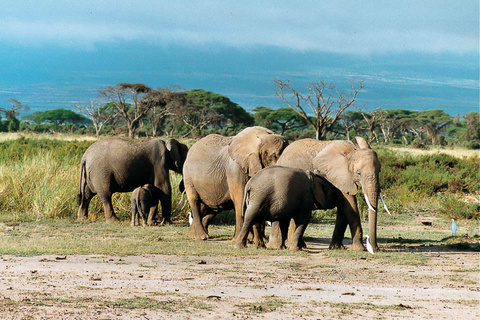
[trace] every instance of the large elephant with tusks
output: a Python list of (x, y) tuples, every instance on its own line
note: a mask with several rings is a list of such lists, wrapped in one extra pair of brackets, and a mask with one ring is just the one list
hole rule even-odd
[[(378, 200), (382, 198), (380, 192), (379, 174), (381, 166), (376, 153), (362, 137), (356, 137), (357, 145), (349, 141), (338, 140), (334, 141), (321, 141), (310, 139), (304, 139), (293, 142), (284, 151), (278, 161), (278, 165), (317, 172), (336, 188), (336, 195), (334, 200), (337, 211), (336, 224), (329, 249), (336, 249), (343, 248), (343, 239), (348, 224), (350, 228), (353, 243), (352, 250), (365, 250), (363, 243), (363, 234), (356, 196), (359, 187), (361, 187), (368, 207), (369, 225), (369, 235), (374, 251), (378, 251), (377, 238), (377, 210)], [(272, 228), (268, 247), (276, 248), (281, 245), (280, 230)]]
[[(160, 201), (162, 208), (162, 215), (166, 223), (170, 223), (171, 207), (171, 186), (169, 172), (171, 170), (181, 174), (188, 150), (187, 146), (174, 139), (163, 140), (159, 139), (152, 139), (144, 141), (128, 141), (118, 138), (109, 138), (96, 142), (87, 149), (82, 158), (80, 168), (80, 179), (78, 199), (79, 208), (78, 215), (79, 220), (87, 218), (89, 204), (93, 196), (98, 195), (103, 203), (105, 218), (107, 223), (118, 221), (112, 205), (112, 194), (116, 192), (130, 192), (141, 185), (152, 184), (160, 190)], [(153, 225), (158, 205), (158, 201), (151, 209), (148, 218), (147, 225)], [(183, 189), (183, 181), (179, 186)]]

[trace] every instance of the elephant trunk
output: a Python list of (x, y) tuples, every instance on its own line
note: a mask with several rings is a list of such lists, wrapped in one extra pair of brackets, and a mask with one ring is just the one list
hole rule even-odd
[(368, 183), (363, 189), (364, 194), (366, 202), (368, 207), (369, 227), (369, 232), (370, 242), (375, 252), (378, 250), (377, 239), (377, 217), (379, 194), (379, 188), (378, 183)]

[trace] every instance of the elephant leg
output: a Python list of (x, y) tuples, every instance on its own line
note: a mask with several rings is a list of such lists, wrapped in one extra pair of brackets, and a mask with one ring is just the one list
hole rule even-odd
[(243, 207), (244, 190), (247, 180), (240, 168), (236, 168), (237, 171), (232, 172), (227, 178), (228, 187), (230, 191), (230, 196), (234, 206), (236, 220), (234, 238), (233, 236), (233, 241), (235, 241), (238, 233), (239, 233), (243, 226), (244, 222), (243, 213), (242, 215)]
[(346, 195), (340, 202), (337, 207), (337, 214), (335, 227), (331, 243), (328, 249), (343, 249), (343, 238), (348, 224), (350, 228), (352, 239), (352, 245), (351, 249), (355, 251), (361, 251), (365, 250), (364, 246), (362, 242), (363, 233), (361, 225), (361, 222), (355, 197)]
[(212, 220), (216, 215), (216, 213), (212, 210), (210, 208), (206, 208), (206, 207), (202, 205), (201, 208), (201, 212), (205, 212), (202, 219), (202, 224), (204, 228), (208, 235), (208, 228)]
[(281, 228), (280, 223), (280, 221), (273, 221), (272, 220), (271, 225), (272, 223), (270, 233), (269, 240), (266, 246), (269, 249), (281, 249), (283, 245)]
[(290, 250), (297, 251), (301, 249), (306, 248), (306, 244), (303, 240), (303, 236), (311, 216), (311, 212), (310, 210), (306, 210), (305, 214), (304, 214), (299, 217), (293, 219), (290, 221), (294, 221), (296, 227), (289, 241), (289, 245), (288, 249)]
[(267, 240), (265, 236), (265, 223), (263, 220), (262, 222), (256, 223), (253, 226), (253, 242), (256, 247), (259, 248), (261, 247), (264, 248), (266, 247)]
[(101, 195), (99, 194), (100, 197), (103, 205), (104, 209), (105, 218), (107, 223), (113, 223), (119, 221), (119, 220), (115, 214), (112, 203), (111, 194), (103, 194)]
[(187, 188), (186, 190), (187, 196), (190, 206), (193, 220), (189, 230), (189, 237), (198, 240), (207, 240), (209, 237), (207, 232), (204, 227), (202, 223), (202, 212), (201, 210), (202, 206), (200, 200), (197, 193), (191, 189)]
[[(294, 219), (290, 219), (289, 225), (288, 228), (288, 232), (287, 241), (288, 245), (286, 245), (290, 248), (293, 244), (294, 245), (292, 241), (295, 232), (297, 228), (297, 225)], [(306, 244), (303, 239), (303, 237), (302, 236), (299, 240), (298, 238), (298, 246), (301, 248), (306, 248)]]
[(86, 220), (88, 217), (88, 212), (89, 204), (94, 195), (95, 195), (87, 185), (84, 192), (78, 195), (79, 208), (78, 211), (77, 216), (78, 220)]
[(167, 194), (163, 192), (162, 192), (160, 196), (160, 201), (162, 210), (163, 224), (171, 224), (171, 210), (172, 206), (171, 201), (171, 194)]
[(346, 212), (345, 210), (345, 215), (347, 219), (348, 224), (350, 228), (352, 241), (352, 245), (351, 249), (355, 251), (364, 251), (365, 247), (363, 243), (363, 232), (361, 224), (361, 220), (357, 204), (356, 197), (354, 196), (347, 196), (348, 204)]
[(237, 248), (241, 249), (246, 247), (247, 238), (253, 223), (253, 218), (255, 211), (255, 210), (249, 208), (248, 207), (245, 213), (245, 217), (243, 225), (236, 237), (235, 242)]

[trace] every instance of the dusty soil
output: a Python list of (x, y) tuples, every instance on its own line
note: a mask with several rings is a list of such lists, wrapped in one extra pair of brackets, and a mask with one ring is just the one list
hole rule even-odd
[(357, 258), (336, 258), (326, 254), (327, 243), (309, 243), (310, 254), (304, 257), (286, 256), (221, 257), (152, 255), (146, 256), (68, 256), (0, 257), (0, 319), (296, 319), (310, 319), (350, 318), (364, 319), (381, 318), (480, 319), (480, 285), (479, 272), (480, 252), (438, 251), (428, 247), (417, 247), (415, 254), (429, 257), (428, 262), (416, 265), (380, 262), (375, 256), (361, 255)]

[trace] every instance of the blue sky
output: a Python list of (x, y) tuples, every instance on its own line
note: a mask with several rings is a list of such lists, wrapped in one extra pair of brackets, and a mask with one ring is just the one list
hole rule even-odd
[(421, 1), (223, 1), (0, 1), (0, 106), (8, 105), (8, 97), (16, 98), (38, 110), (57, 107), (71, 107), (77, 102), (95, 99), (99, 88), (121, 82), (143, 82), (153, 87), (179, 85), (187, 89), (200, 88), (224, 94), (249, 110), (259, 105), (284, 107), (275, 94), (274, 78), (290, 79), (295, 87), (302, 89), (310, 82), (320, 79), (334, 84), (343, 90), (349, 90), (350, 82), (364, 80), (365, 88), (358, 96), (357, 106), (370, 110), (377, 108), (402, 108), (418, 110), (441, 108), (452, 114), (479, 111), (479, 0)]

